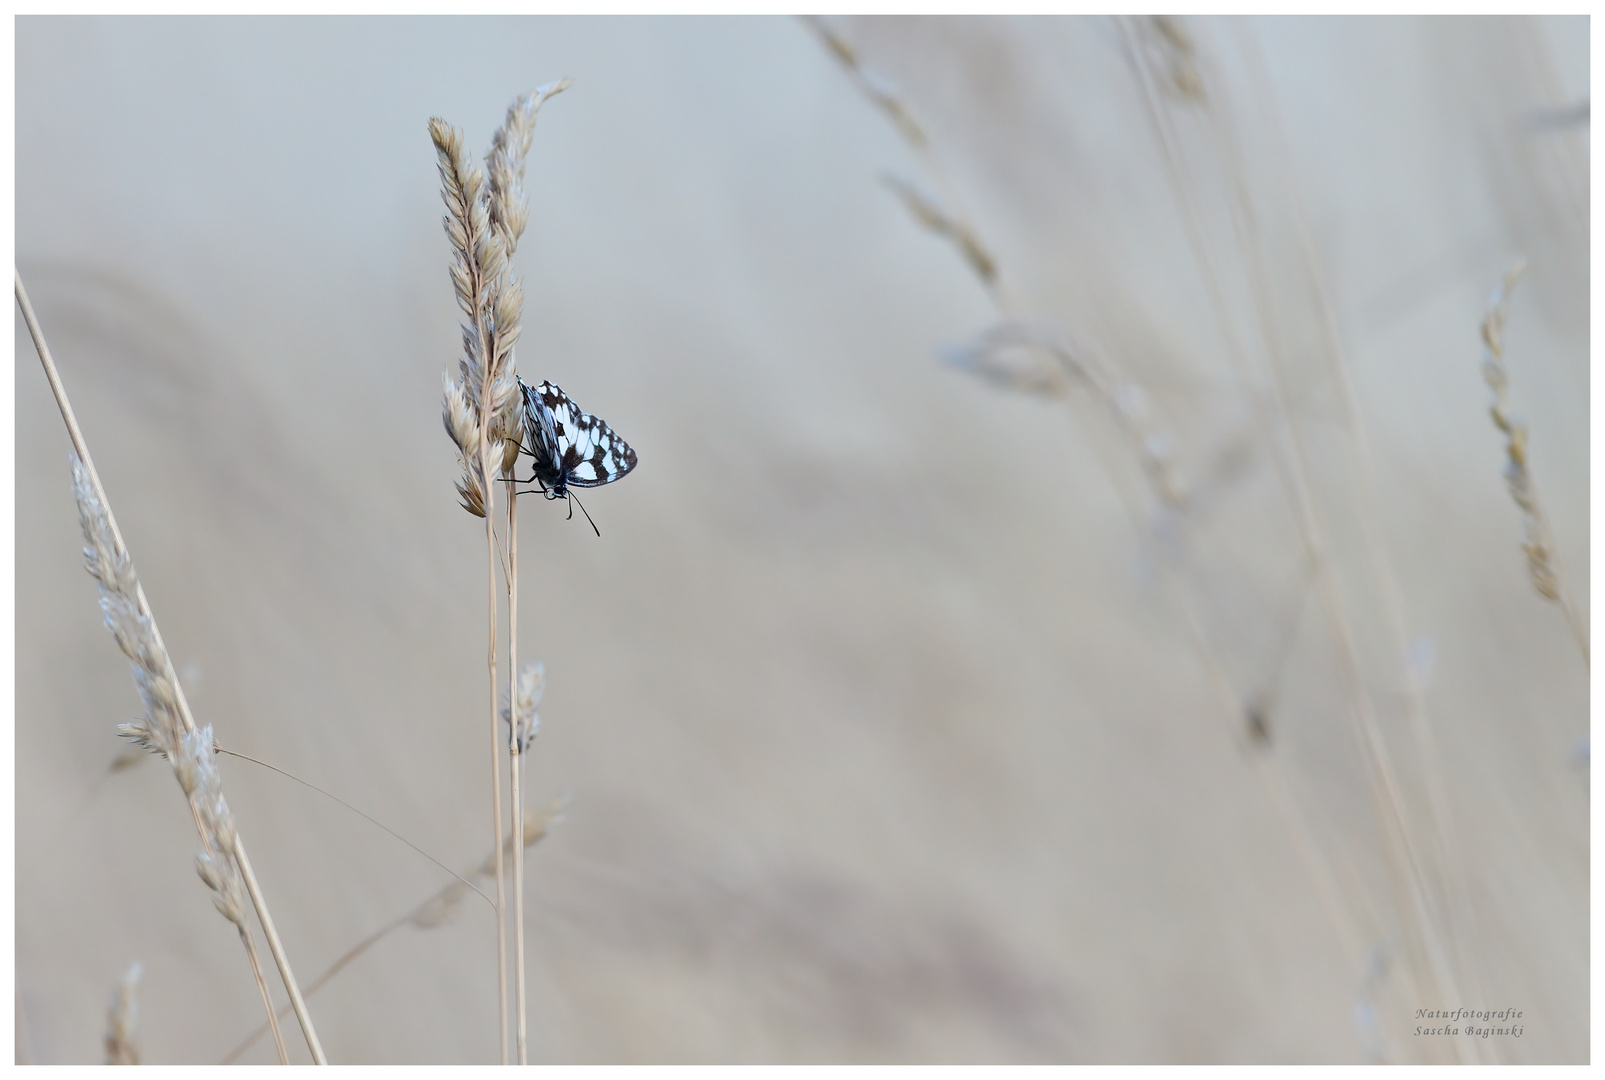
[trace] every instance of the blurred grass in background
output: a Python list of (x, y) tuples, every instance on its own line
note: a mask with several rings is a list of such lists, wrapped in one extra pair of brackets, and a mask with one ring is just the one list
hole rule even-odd
[[(484, 857), (477, 523), (455, 507), (453, 454), (438, 425), (439, 376), (458, 348), (427, 117), (453, 116), (479, 147), (514, 94), (569, 74), (576, 85), (544, 111), (529, 163), (520, 373), (560, 384), (639, 450), (637, 473), (586, 501), (603, 536), (535, 501), (524, 510), (521, 651), (549, 671), (530, 805), (570, 793), (568, 816), (527, 860), (534, 1061), (1586, 1061), (1588, 1053), (1588, 671), (1558, 610), (1531, 589), (1479, 363), (1485, 298), (1518, 256), (1528, 260), (1503, 328), (1511, 396), (1571, 590), (1588, 597), (1588, 23), (1586, 19), (853, 19), (816, 26), (780, 19), (18, 19), (15, 254), (196, 712), (224, 741), (351, 801), (453, 867)], [(260, 1021), (256, 992), (192, 872), (189, 827), (157, 768), (108, 771), (138, 704), (80, 567), (65, 435), (17, 320), (16, 987), (19, 1060), (97, 1061), (109, 991), (139, 959), (142, 1061), (214, 1062)], [(231, 759), (227, 786), (292, 957), (308, 978), (449, 882), (440, 870), (333, 803)], [(398, 931), (309, 1002), (332, 1061), (487, 1061), (495, 1057), (494, 927), (477, 903), (439, 929)], [(1523, 1037), (1416, 1037), (1416, 1009), (1523, 1009)], [(986, 262), (910, 216), (897, 184), (984, 248)]]

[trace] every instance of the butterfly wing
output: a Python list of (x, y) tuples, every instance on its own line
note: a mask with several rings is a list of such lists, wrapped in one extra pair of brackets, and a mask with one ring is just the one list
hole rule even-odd
[(583, 487), (600, 486), (620, 479), (637, 465), (636, 452), (602, 420), (590, 414), (586, 414), (556, 386), (547, 381), (534, 391), (544, 413), (551, 418), (557, 459), (567, 484)]
[(562, 478), (562, 459), (556, 427), (557, 423), (552, 411), (546, 403), (541, 392), (548, 384), (544, 384), (539, 388), (531, 387), (519, 380), (519, 385), (524, 398), (527, 439), (526, 448), (534, 459), (535, 478), (545, 487), (557, 486)]

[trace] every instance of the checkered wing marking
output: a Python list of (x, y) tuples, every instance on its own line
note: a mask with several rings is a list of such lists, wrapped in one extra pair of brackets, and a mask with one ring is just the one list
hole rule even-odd
[[(600, 486), (620, 479), (637, 465), (637, 454), (604, 421), (590, 414), (586, 414), (555, 385), (544, 381), (534, 392), (550, 421), (555, 440), (555, 457), (568, 484), (583, 487)], [(543, 453), (544, 448), (537, 446), (537, 454)]]
[(519, 380), (525, 403), (525, 424), (528, 435), (526, 450), (534, 459), (535, 478), (544, 485), (550, 487), (558, 485), (562, 478), (561, 459), (554, 415), (544, 402), (539, 389), (531, 387)]

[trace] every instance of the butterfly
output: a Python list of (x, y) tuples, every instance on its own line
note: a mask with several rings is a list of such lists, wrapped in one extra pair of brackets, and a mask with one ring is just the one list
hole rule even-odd
[(573, 499), (568, 487), (595, 487), (616, 481), (634, 469), (638, 461), (636, 452), (602, 420), (581, 410), (560, 388), (547, 381), (533, 387), (517, 380), (523, 398), (527, 453), (534, 458), (532, 479), (548, 499)]

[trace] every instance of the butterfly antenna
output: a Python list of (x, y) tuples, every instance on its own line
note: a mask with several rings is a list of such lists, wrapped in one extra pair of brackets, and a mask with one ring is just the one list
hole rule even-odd
[(571, 519), (572, 511), (572, 505), (577, 504), (579, 505), (588, 522), (592, 525), (593, 530), (599, 539), (600, 533), (593, 521), (589, 516), (588, 512), (578, 500), (574, 498), (572, 492), (567, 495), (571, 501), (570, 511), (569, 514)]

